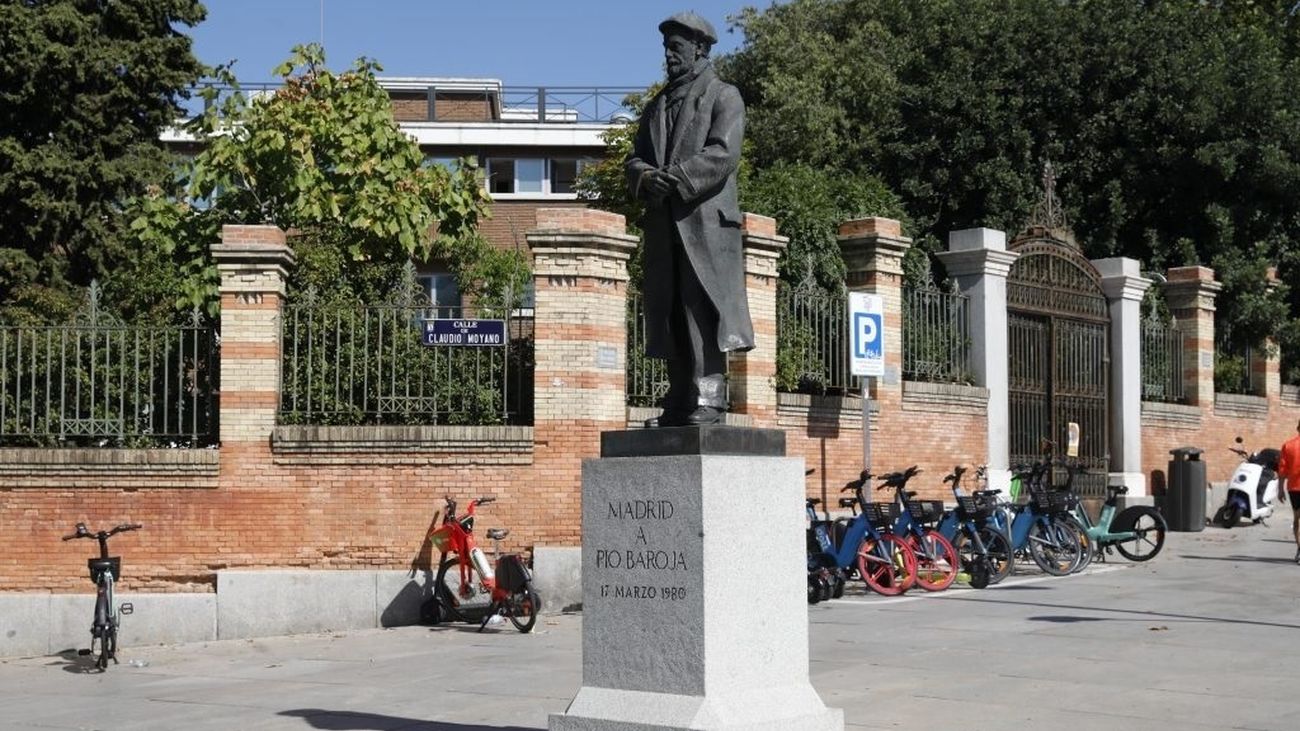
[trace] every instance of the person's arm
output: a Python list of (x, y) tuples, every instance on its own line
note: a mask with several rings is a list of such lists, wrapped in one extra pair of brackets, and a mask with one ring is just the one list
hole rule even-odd
[(633, 143), (633, 148), (624, 165), (629, 192), (633, 198), (652, 202), (663, 198), (666, 193), (666, 185), (654, 181), (658, 172), (655, 166), (648, 161), (654, 157), (650, 137), (649, 126), (653, 123), (649, 111), (655, 102), (652, 100), (638, 122), (638, 127)]
[(728, 86), (719, 93), (711, 111), (710, 126), (704, 149), (672, 165), (667, 171), (675, 180), (675, 190), (684, 202), (690, 202), (713, 190), (735, 172), (739, 164), (745, 117), (744, 102), (735, 88)]
[(1282, 447), (1278, 465), (1278, 487), (1279, 485), (1278, 498), (1280, 501), (1285, 499), (1287, 482), (1287, 477), (1291, 472), (1292, 468), (1291, 464), (1292, 460), (1286, 443)]

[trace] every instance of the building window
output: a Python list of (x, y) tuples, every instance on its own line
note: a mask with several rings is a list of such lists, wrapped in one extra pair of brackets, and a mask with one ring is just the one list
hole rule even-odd
[(544, 193), (545, 163), (544, 159), (517, 159), (515, 161), (516, 193)]
[(517, 158), (497, 157), (487, 159), (487, 191), (493, 195), (506, 194), (520, 194), (532, 196), (543, 196), (556, 195), (570, 198), (574, 196), (577, 177), (590, 161), (586, 159), (564, 158), (547, 159), (543, 158)]
[(508, 158), (489, 158), (487, 171), (488, 189), (491, 194), (508, 194), (516, 192), (515, 181), (515, 160)]
[(424, 167), (430, 167), (437, 166), (453, 172), (457, 169), (458, 158), (454, 157), (432, 156), (425, 156), (423, 163)]
[(462, 304), (461, 294), (455, 279), (452, 274), (444, 272), (420, 274), (417, 279), (428, 294), (430, 304), (439, 308), (459, 308)]
[(551, 159), (550, 164), (550, 173), (551, 193), (566, 194), (574, 193), (574, 186), (581, 167), (581, 161), (573, 159)]

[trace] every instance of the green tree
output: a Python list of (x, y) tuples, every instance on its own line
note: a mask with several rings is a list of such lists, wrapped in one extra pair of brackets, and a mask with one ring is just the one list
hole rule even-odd
[(1266, 288), (1257, 275), (1267, 263), (1296, 264), (1300, 226), (1300, 96), (1294, 3), (1242, 0), (1211, 2), (1134, 2), (1124, 0), (796, 0), (742, 13), (737, 23), (747, 40), (725, 65), (747, 100), (755, 168), (764, 169), (779, 163), (828, 166), (880, 177), (912, 216), (917, 240), (942, 240), (950, 230), (982, 225), (1018, 232), (1039, 195), (1038, 175), (1045, 159), (1055, 162), (1068, 218), (1089, 257), (1124, 255), (1144, 260), (1149, 268), (1202, 262), (1227, 268), (1220, 315), (1238, 346), (1285, 334), (1300, 306), (1300, 292)]
[(79, 299), (76, 289), (127, 264), (129, 249), (122, 206), (126, 199), (143, 193), (147, 186), (170, 183), (172, 157), (159, 142), (160, 132), (180, 116), (179, 102), (204, 70), (192, 53), (192, 40), (177, 28), (198, 24), (206, 12), (197, 0), (133, 0), (129, 2), (96, 2), (84, 0), (29, 0), (0, 3), (0, 307), (9, 317), (58, 318), (67, 314)]
[(175, 259), (184, 275), (176, 279), (175, 301), (180, 306), (214, 305), (216, 281), (206, 249), (225, 223), (273, 224), (300, 233), (295, 242), (303, 255), (290, 286), (315, 284), (336, 295), (372, 297), (392, 286), (399, 268), (408, 260), (446, 259), (467, 295), (490, 298), (504, 296), (509, 281), (523, 281), (524, 262), (517, 253), (493, 250), (478, 234), (477, 225), (489, 202), (477, 169), (466, 160), (452, 170), (426, 163), (418, 146), (394, 121), (389, 97), (375, 79), (379, 64), (362, 58), (340, 75), (327, 70), (320, 46), (295, 46), (291, 58), (275, 70), (284, 84), (270, 95), (244, 95), (227, 67), (215, 70), (220, 81), (234, 91), (218, 97), (214, 87), (203, 91), (211, 105), (189, 128), (206, 146), (184, 169), (190, 203), (158, 194), (138, 201), (133, 225), (148, 250)]

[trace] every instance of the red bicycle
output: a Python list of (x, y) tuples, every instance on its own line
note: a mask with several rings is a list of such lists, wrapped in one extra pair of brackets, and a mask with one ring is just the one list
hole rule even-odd
[[(483, 551), (476, 546), (473, 531), (476, 508), (494, 502), (495, 498), (483, 497), (469, 501), (465, 515), (458, 517), (456, 513), (456, 501), (445, 497), (445, 510), (441, 526), (429, 534), (429, 539), (441, 554), (438, 571), (434, 581), (433, 594), (421, 607), (421, 619), (428, 624), (436, 624), (445, 620), (480, 623), (479, 632), (496, 616), (505, 616), (521, 633), (533, 630), (542, 601), (533, 587), (530, 572), (518, 554), (500, 555), (499, 542), (509, 534), (508, 529), (488, 529), (487, 536), (494, 541), (495, 566), (491, 565)], [(490, 598), (482, 618), (470, 605), (475, 597), (485, 594)], [(459, 583), (456, 590), (452, 591), (448, 575), (453, 568), (458, 572)]]

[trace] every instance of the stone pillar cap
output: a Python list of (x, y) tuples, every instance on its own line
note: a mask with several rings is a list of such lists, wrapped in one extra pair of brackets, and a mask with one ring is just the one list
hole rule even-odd
[(975, 228), (951, 231), (949, 235), (948, 252), (983, 250), (1006, 251), (1006, 232), (995, 229), (979, 227)]
[(866, 217), (868, 218), (855, 219), (842, 222), (838, 229), (839, 238), (851, 238), (872, 236), (910, 240), (902, 236), (901, 229), (901, 224), (898, 220), (881, 217)]

